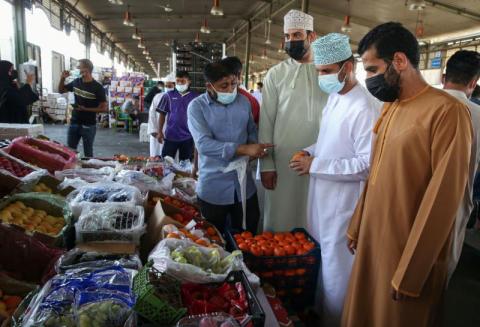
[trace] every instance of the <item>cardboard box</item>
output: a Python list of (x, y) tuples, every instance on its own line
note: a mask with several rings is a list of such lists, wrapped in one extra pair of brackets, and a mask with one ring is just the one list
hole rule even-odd
[(26, 124), (14, 124), (0, 123), (0, 139), (13, 139), (17, 137), (24, 136), (29, 136), (36, 137), (44, 133), (44, 129), (42, 124), (32, 124), (34, 125)]
[(89, 243), (83, 243), (76, 246), (79, 249), (86, 252), (106, 253), (109, 254), (133, 254), (137, 253), (137, 249), (135, 244), (131, 243), (119, 242), (91, 242)]
[[(158, 192), (153, 191), (149, 191), (145, 205), (144, 205), (147, 218), (152, 212), (156, 204), (153, 199), (156, 197), (163, 199), (170, 195), (166, 195)], [(176, 214), (184, 214), (183, 210), (172, 205), (168, 204), (161, 200), (160, 202), (161, 202), (163, 209), (168, 216), (173, 216)], [(200, 212), (200, 208), (196, 205), (191, 204), (181, 200), (177, 199), (178, 200), (187, 204), (194, 207)]]
[(42, 183), (52, 190), (52, 194), (57, 194), (65, 197), (73, 191), (76, 189), (70, 186), (62, 190), (59, 189), (59, 186), (62, 182), (56, 178), (49, 175), (45, 175), (40, 178), (38, 182), (34, 184), (20, 184), (18, 188), (19, 192), (33, 192), (33, 187), (38, 184)]
[(182, 224), (167, 216), (162, 207), (161, 203), (157, 201), (157, 203), (152, 210), (147, 222), (146, 232), (142, 239), (140, 251), (140, 255), (142, 260), (146, 260), (149, 254), (153, 249), (162, 239), (162, 227), (168, 224), (173, 224), (179, 228), (183, 228)]

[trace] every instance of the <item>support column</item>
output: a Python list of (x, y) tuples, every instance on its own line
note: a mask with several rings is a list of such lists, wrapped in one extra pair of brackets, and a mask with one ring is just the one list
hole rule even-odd
[(308, 13), (309, 11), (309, 2), (311, 1), (307, 0), (302, 0), (301, 10), (305, 13)]
[(15, 54), (16, 66), (28, 60), (26, 35), (25, 11), (24, 0), (13, 0), (14, 12), (14, 26)]
[(91, 41), (92, 40), (91, 35), (91, 18), (87, 18), (86, 20), (85, 31), (85, 38), (86, 56), (85, 54), (86, 59), (90, 59)]
[(247, 87), (248, 89), (249, 75), (250, 66), (251, 40), (251, 31), (252, 25), (250, 20), (248, 20), (247, 34), (246, 43), (245, 65), (244, 71), (245, 75), (244, 79), (245, 87)]

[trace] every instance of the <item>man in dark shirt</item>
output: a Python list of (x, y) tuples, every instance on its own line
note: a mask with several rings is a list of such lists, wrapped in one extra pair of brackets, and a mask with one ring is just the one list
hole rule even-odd
[(165, 88), (165, 84), (163, 81), (159, 81), (156, 87), (152, 87), (145, 97), (144, 100), (144, 107), (147, 111), (150, 107), (151, 103), (152, 103), (155, 96), (159, 93), (164, 92)]
[[(164, 144), (162, 152), (162, 157), (170, 157), (175, 158), (178, 150), (180, 160), (192, 160), (194, 151), (194, 143), (187, 124), (187, 108), (191, 101), (196, 98), (199, 94), (190, 89), (191, 80), (188, 72), (182, 71), (178, 71), (176, 77), (175, 90), (167, 92), (162, 98), (157, 108), (159, 114), (159, 131), (157, 137), (158, 142)], [(163, 127), (167, 120), (167, 125), (164, 136)]]
[(68, 146), (73, 149), (77, 149), (80, 139), (82, 139), (85, 157), (93, 157), (93, 147), (96, 131), (96, 113), (104, 113), (108, 111), (105, 91), (101, 84), (94, 80), (92, 76), (93, 69), (93, 65), (91, 61), (87, 59), (83, 59), (79, 61), (79, 67), (81, 78), (76, 79), (70, 83), (65, 85), (65, 80), (69, 75), (68, 71), (63, 72), (59, 84), (59, 93), (74, 92), (75, 98), (74, 108), (72, 115), (68, 132)]

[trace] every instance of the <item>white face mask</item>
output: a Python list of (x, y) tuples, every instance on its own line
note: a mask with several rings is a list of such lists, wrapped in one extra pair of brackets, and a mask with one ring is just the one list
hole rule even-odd
[(189, 87), (189, 85), (187, 84), (177, 84), (175, 87), (178, 92), (183, 93), (187, 91)]

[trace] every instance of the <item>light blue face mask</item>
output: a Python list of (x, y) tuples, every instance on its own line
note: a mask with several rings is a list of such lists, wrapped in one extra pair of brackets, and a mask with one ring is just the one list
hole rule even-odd
[(176, 88), (167, 88), (166, 86), (165, 91), (166, 92), (172, 91)]
[(346, 75), (343, 81), (339, 81), (339, 73), (343, 70), (343, 65), (342, 67), (338, 73), (331, 74), (325, 75), (319, 75), (318, 78), (318, 82), (320, 89), (329, 94), (338, 93), (345, 87)]
[(189, 85), (187, 84), (176, 84), (176, 86), (175, 87), (178, 92), (183, 93), (187, 91), (189, 87)]
[(212, 85), (217, 95), (217, 101), (225, 105), (232, 104), (230, 103), (234, 102), (237, 96), (237, 88), (235, 87), (234, 91), (231, 93), (222, 92), (218, 92)]

